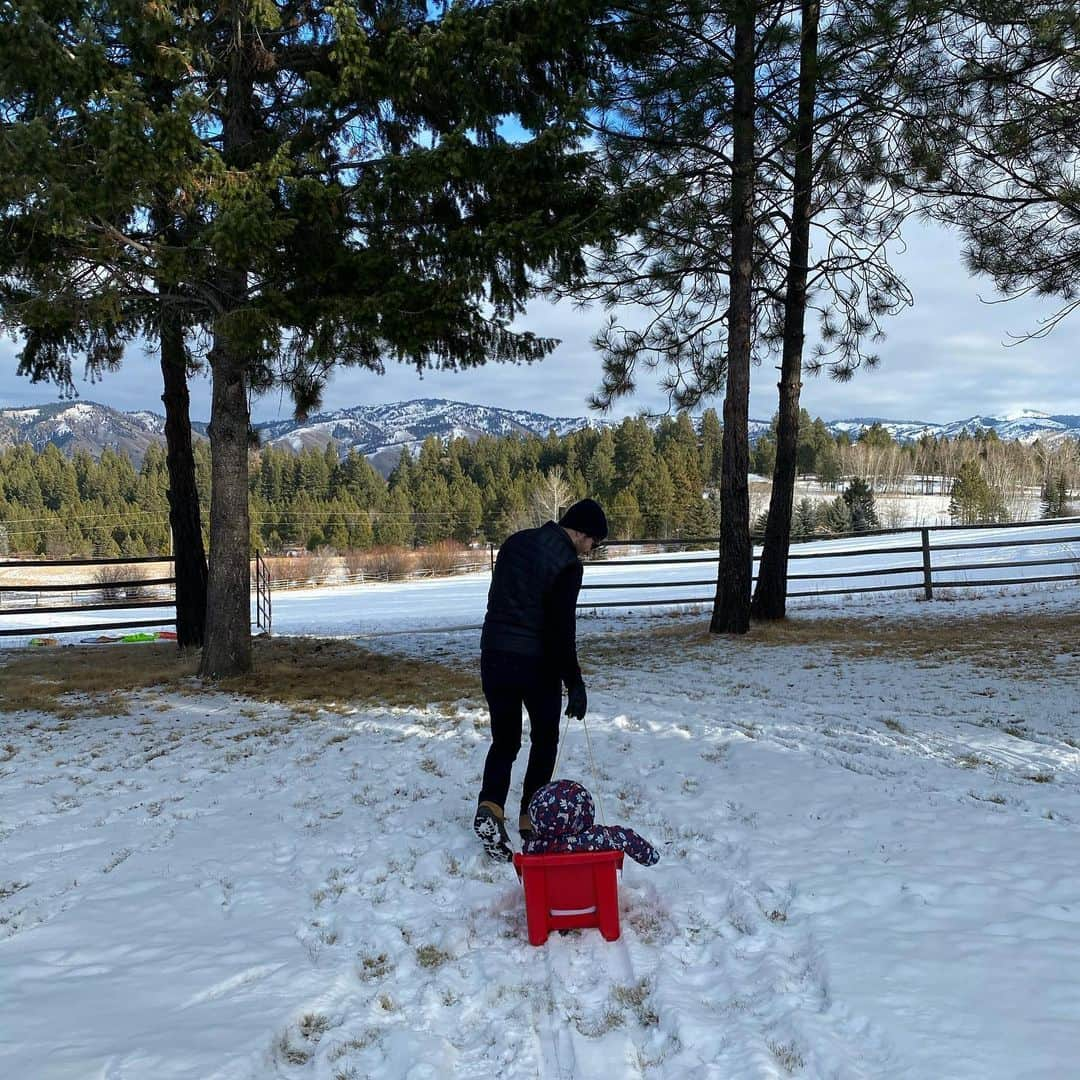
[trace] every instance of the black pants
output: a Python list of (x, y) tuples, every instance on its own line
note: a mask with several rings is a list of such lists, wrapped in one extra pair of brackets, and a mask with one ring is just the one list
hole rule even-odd
[(541, 658), (485, 649), (481, 657), (482, 687), (489, 707), (492, 743), (486, 759), (479, 801), (489, 801), (504, 808), (511, 781), (512, 767), (520, 749), (522, 736), (522, 706), (529, 712), (531, 741), (521, 803), (521, 812), (525, 812), (532, 795), (551, 779), (557, 755), (562, 692), (560, 679)]

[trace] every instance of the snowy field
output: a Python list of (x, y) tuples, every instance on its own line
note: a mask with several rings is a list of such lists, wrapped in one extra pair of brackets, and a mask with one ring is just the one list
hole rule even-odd
[[(401, 582), (351, 584), (275, 592), (273, 596), (273, 633), (350, 637), (480, 627), (484, 614), (490, 575), (489, 570), (447, 578), (431, 578)], [(803, 595), (790, 600), (790, 610), (831, 614), (868, 601), (865, 597), (821, 595), (828, 590), (889, 587), (898, 591), (871, 601), (877, 610), (892, 611), (897, 603), (921, 596), (924, 572), (918, 531), (791, 544), (789, 592)], [(982, 596), (989, 590), (971, 587), (972, 582), (1005, 579), (1021, 582), (1030, 577), (1080, 577), (1080, 519), (1051, 524), (1006, 526), (992, 529), (931, 529), (932, 559), (939, 597)], [(716, 551), (695, 551), (628, 557), (616, 546), (607, 561), (587, 562), (580, 600), (588, 616), (590, 606), (657, 601), (677, 610), (711, 603), (715, 591)], [(0, 631), (36, 627), (53, 617), (73, 626), (106, 622), (113, 617), (110, 612), (6, 615), (0, 605)], [(163, 618), (162, 626), (170, 626), (171, 609), (131, 608), (125, 615), (131, 620)], [(94, 639), (96, 632), (56, 635), (64, 645)], [(26, 646), (29, 636), (0, 637), (0, 648)], [(1009, 566), (1005, 564), (1059, 559), (1056, 565)], [(965, 569), (977, 564), (988, 569)]]
[[(523, 898), (511, 868), (486, 862), (469, 827), (489, 731), (483, 703), (295, 710), (218, 692), (151, 689), (128, 695), (111, 716), (0, 712), (0, 1076), (31, 1080), (160, 1080), (544, 1078), (1054, 1080), (1077, 1075), (1080, 1056), (1080, 625), (1080, 588), (1062, 585), (933, 602), (881, 597), (798, 602), (788, 628), (735, 640), (708, 636), (700, 613), (586, 613), (580, 624), (595, 775), (581, 723), (569, 726), (558, 772), (592, 789), (607, 822), (630, 824), (662, 849), (662, 862), (649, 870), (628, 861), (620, 886), (623, 938), (609, 945), (593, 930), (553, 935), (542, 949), (527, 945)], [(445, 628), (479, 623), (487, 577), (277, 596), (275, 633), (367, 635), (366, 646), (475, 671), (478, 634)]]

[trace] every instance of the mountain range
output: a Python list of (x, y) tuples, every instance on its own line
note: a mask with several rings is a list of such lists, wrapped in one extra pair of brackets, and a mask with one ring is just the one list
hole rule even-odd
[[(539, 413), (436, 399), (423, 399), (399, 403), (354, 407), (315, 415), (303, 421), (283, 420), (255, 425), (263, 444), (281, 448), (323, 447), (332, 439), (343, 454), (354, 448), (366, 456), (384, 475), (396, 463), (404, 446), (414, 450), (427, 436), (458, 437), (565, 434), (586, 427), (616, 426), (620, 422), (596, 417), (552, 417)], [(61, 401), (49, 405), (0, 409), (0, 449), (24, 442), (39, 450), (51, 442), (69, 456), (82, 448), (97, 458), (107, 448), (140, 462), (149, 444), (164, 441), (164, 418), (147, 411), (123, 412), (96, 403)], [(1052, 415), (1031, 410), (1021, 410), (1001, 417), (973, 416), (943, 424), (864, 417), (825, 422), (831, 433), (848, 432), (852, 437), (877, 422), (901, 443), (926, 435), (954, 437), (963, 431), (994, 430), (1003, 441), (1055, 441), (1063, 437), (1080, 438), (1080, 415)], [(771, 427), (768, 420), (750, 420), (751, 438), (755, 439)], [(192, 422), (195, 434), (206, 435), (207, 424)]]
[(332, 438), (344, 454), (353, 448), (367, 456), (374, 466), (385, 475), (398, 461), (403, 447), (417, 448), (428, 436), (434, 435), (442, 439), (461, 437), (475, 439), (481, 436), (534, 435), (546, 436), (552, 429), (559, 437), (584, 427), (602, 427), (610, 421), (580, 417), (552, 417), (538, 413), (436, 399), (421, 399), (406, 402), (371, 406), (358, 406), (312, 416), (305, 421), (286, 420), (257, 425), (262, 444), (299, 450), (308, 447), (324, 447)]

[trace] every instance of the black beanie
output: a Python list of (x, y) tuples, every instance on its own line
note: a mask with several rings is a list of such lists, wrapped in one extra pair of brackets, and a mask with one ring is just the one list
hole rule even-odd
[(603, 510), (595, 500), (586, 498), (570, 506), (560, 519), (559, 524), (563, 527), (576, 530), (586, 535), (593, 537), (598, 543), (606, 538), (608, 533), (608, 523)]

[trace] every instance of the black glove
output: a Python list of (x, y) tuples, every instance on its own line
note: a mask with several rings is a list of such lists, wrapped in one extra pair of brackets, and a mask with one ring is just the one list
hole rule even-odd
[(571, 718), (583, 719), (587, 710), (587, 696), (584, 682), (580, 680), (568, 688), (568, 700), (564, 715)]

